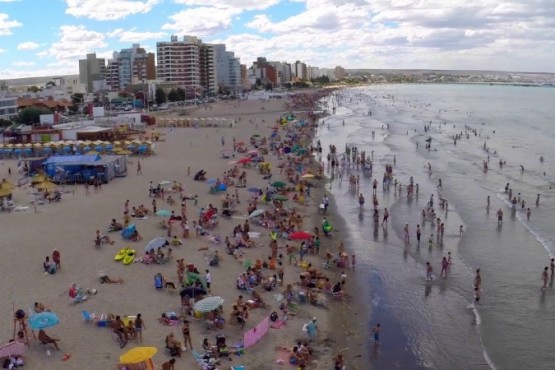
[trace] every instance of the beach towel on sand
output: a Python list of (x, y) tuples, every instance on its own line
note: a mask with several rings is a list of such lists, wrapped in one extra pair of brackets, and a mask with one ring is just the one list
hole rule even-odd
[(285, 321), (281, 320), (277, 320), (277, 321), (271, 324), (271, 328), (278, 329), (285, 325)]

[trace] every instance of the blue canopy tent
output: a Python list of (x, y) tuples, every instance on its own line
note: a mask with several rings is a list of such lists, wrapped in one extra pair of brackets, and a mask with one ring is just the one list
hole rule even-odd
[(136, 226), (134, 224), (130, 224), (122, 230), (121, 234), (122, 236), (125, 240), (129, 240), (132, 236), (136, 230)]

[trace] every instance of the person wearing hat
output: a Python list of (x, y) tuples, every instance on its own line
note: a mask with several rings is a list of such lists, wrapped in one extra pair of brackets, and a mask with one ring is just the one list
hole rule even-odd
[(316, 324), (317, 318), (315, 317), (313, 317), (311, 321), (307, 324), (307, 333), (310, 341), (314, 340), (318, 331), (318, 328)]

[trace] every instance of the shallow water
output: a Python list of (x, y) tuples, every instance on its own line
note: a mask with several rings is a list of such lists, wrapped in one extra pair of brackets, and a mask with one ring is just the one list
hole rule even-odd
[[(552, 333), (555, 329), (555, 306), (552, 287), (541, 293), (541, 271), (555, 251), (555, 232), (551, 229), (555, 218), (554, 194), (552, 189), (555, 161), (548, 156), (555, 143), (555, 128), (550, 121), (555, 114), (555, 89), (516, 87), (461, 85), (387, 85), (341, 91), (329, 104), (337, 106), (336, 114), (326, 118), (318, 133), (326, 156), (329, 143), (333, 142), (342, 153), (346, 143), (356, 146), (374, 158), (374, 177), (368, 178), (359, 170), (345, 168), (341, 182), (336, 175), (329, 186), (348, 226), (362, 281), (370, 288), (362, 293), (374, 307), (369, 325), (380, 322), (383, 328), (381, 344), (370, 358), (376, 368), (486, 369), (551, 368), (555, 361), (555, 354), (550, 349)], [(435, 197), (436, 211), (447, 227), (442, 243), (433, 236), (434, 246), (428, 249), (428, 238), (433, 231), (429, 222), (422, 226), (422, 244), (418, 247), (414, 240), (406, 247), (402, 240), (402, 229), (405, 223), (410, 224), (411, 240), (417, 223), (422, 223), (420, 214), (433, 193)], [(411, 175), (419, 186), (419, 195), (411, 199), (395, 194), (392, 186), (387, 193), (380, 188), (385, 163), (393, 163), (395, 157), (394, 175), (405, 187)], [(371, 180), (378, 179), (380, 208), (387, 206), (392, 214), (387, 229), (373, 226), (371, 208)], [(438, 279), (432, 284), (425, 283), (424, 262), (430, 261), (439, 276), (441, 258), (449, 251), (454, 255), (448, 279)], [(507, 184), (527, 202), (512, 215), (503, 187)], [(480, 267), (482, 274), (481, 305), (473, 310), (473, 271)], [(361, 176), (360, 190), (350, 189), (346, 179), (350, 171)], [(453, 144), (451, 135), (465, 131), (465, 125), (477, 131)], [(358, 211), (357, 192), (362, 192), (367, 200), (364, 211)], [(447, 199), (450, 212), (440, 209), (437, 204), (440, 197)], [(504, 213), (504, 223), (497, 227), (496, 212), (500, 207)], [(432, 151), (424, 149), (424, 138), (432, 136)], [(488, 160), (484, 142), (489, 149), (489, 171), (483, 172), (482, 163)], [(436, 186), (440, 177), (444, 183), (440, 194)], [(486, 198), (489, 194), (491, 203), (490, 211), (486, 211)], [(424, 125), (432, 121), (430, 132), (424, 133)], [(534, 204), (538, 192), (541, 196), (539, 208)], [(501, 169), (498, 165), (500, 158), (507, 162)], [(459, 225), (464, 227), (464, 234), (459, 238)], [(433, 173), (428, 173), (426, 164), (431, 163)], [(531, 210), (530, 222), (526, 216), (528, 206)], [(543, 154), (545, 162), (538, 161)]]

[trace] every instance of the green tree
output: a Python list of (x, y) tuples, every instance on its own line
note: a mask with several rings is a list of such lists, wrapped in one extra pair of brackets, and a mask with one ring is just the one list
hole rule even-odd
[(52, 111), (50, 109), (41, 107), (35, 107), (31, 106), (23, 109), (19, 112), (15, 122), (22, 124), (35, 124), (40, 122), (40, 115), (45, 114), (52, 114)]
[(167, 101), (167, 97), (165, 91), (161, 88), (157, 88), (155, 92), (155, 100), (158, 105), (160, 105), (166, 102)]
[(179, 100), (179, 96), (176, 90), (177, 89), (171, 89), (169, 93), (167, 95), (167, 99), (171, 102), (175, 102)]
[(178, 97), (178, 101), (184, 101), (186, 98), (186, 93), (184, 89), (182, 88), (177, 88), (176, 90)]
[(27, 89), (27, 91), (35, 93), (39, 91), (42, 91), (42, 89), (41, 89), (35, 85), (32, 86)]
[(12, 125), (13, 123), (12, 121), (0, 118), (0, 127), (8, 127)]

